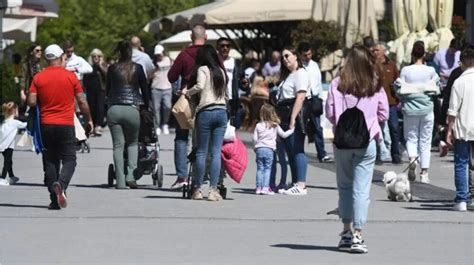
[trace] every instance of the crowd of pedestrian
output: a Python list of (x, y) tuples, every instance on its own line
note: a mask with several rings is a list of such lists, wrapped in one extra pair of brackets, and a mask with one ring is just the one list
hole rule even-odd
[[(174, 99), (185, 96), (194, 106), (194, 122), (192, 131), (175, 123), (174, 161), (177, 178), (170, 188), (179, 189), (186, 185), (193, 186), (191, 199), (204, 200), (204, 182), (209, 174), (208, 201), (222, 201), (218, 183), (227, 174), (221, 162), (221, 151), (228, 126), (239, 128), (245, 124), (252, 129), (257, 168), (255, 191), (256, 195), (272, 195), (278, 193), (290, 196), (305, 196), (308, 192), (306, 186), (308, 157), (305, 153), (306, 140), (314, 142), (318, 160), (322, 163), (335, 163), (339, 197), (338, 212), (343, 224), (339, 249), (357, 253), (368, 253), (362, 234), (369, 208), (370, 190), (375, 164), (390, 162), (397, 165), (407, 158), (409, 180), (430, 183), (429, 171), (432, 146), (439, 143), (440, 155), (445, 156), (450, 146), (454, 148), (454, 176), (456, 192), (454, 211), (466, 211), (473, 192), (472, 182), (474, 137), (474, 124), (468, 113), (474, 113), (474, 52), (471, 46), (460, 47), (457, 40), (453, 40), (448, 49), (439, 50), (432, 61), (427, 59), (427, 52), (422, 41), (415, 42), (411, 51), (412, 63), (399, 68), (386, 54), (386, 45), (369, 37), (349, 48), (338, 76), (331, 81), (325, 105), (323, 100), (322, 77), (318, 63), (314, 61), (310, 43), (302, 42), (296, 47), (288, 46), (279, 51), (271, 51), (268, 63), (253, 59), (246, 64), (229, 56), (233, 41), (224, 37), (217, 40), (215, 47), (209, 44), (204, 26), (198, 24), (191, 29), (191, 43), (173, 60), (167, 56), (163, 45), (154, 46), (152, 59), (145, 51), (138, 37), (120, 41), (115, 48), (118, 61), (107, 63), (101, 50), (96, 48), (90, 52), (88, 61), (74, 53), (74, 43), (67, 39), (61, 47), (55, 44), (48, 45), (44, 51), (40, 44), (32, 44), (26, 54), (26, 60), (15, 82), (19, 83), (21, 103), (6, 102), (2, 107), (3, 117), (0, 133), (0, 149), (4, 158), (4, 166), (0, 180), (0, 186), (14, 184), (20, 180), (13, 172), (13, 152), (16, 134), (28, 125), (14, 118), (28, 115), (29, 128), (42, 155), (45, 180), (50, 196), (50, 210), (67, 207), (67, 189), (76, 168), (76, 115), (80, 115), (83, 127), (90, 136), (101, 137), (104, 125), (109, 128), (112, 137), (116, 189), (138, 188), (137, 181), (141, 174), (137, 164), (141, 111), (152, 109), (155, 135), (170, 134), (170, 115)], [(322, 114), (332, 123), (334, 136), (334, 159), (326, 152), (322, 124)], [(196, 152), (195, 170), (191, 181), (188, 174), (189, 141)], [(275, 178), (279, 170), (281, 176), (279, 181)], [(288, 166), (291, 177), (287, 182)], [(250, 123), (245, 121), (252, 118), (257, 119)]]

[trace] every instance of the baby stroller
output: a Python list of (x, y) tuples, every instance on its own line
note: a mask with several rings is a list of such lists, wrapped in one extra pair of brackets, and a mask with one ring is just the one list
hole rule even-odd
[[(194, 192), (194, 187), (193, 183), (194, 179), (194, 164), (196, 160), (196, 148), (193, 148), (189, 155), (187, 157), (189, 165), (188, 181), (188, 185), (183, 185), (182, 192), (182, 197), (184, 198), (191, 199), (192, 195)], [(223, 174), (221, 174), (217, 187), (219, 191), (219, 192), (223, 199), (226, 199), (227, 192), (227, 188), (224, 184), (223, 182), (224, 178), (223, 179)]]
[(75, 133), (77, 142), (76, 143), (76, 151), (81, 151), (79, 152), (84, 153), (85, 152), (90, 153), (90, 147), (88, 143), (87, 142), (87, 138), (89, 137), (86, 126), (84, 118), (82, 114), (77, 112), (74, 118)]
[[(139, 180), (142, 176), (151, 174), (154, 186), (161, 188), (163, 184), (163, 166), (159, 162), (159, 157), (160, 147), (153, 121), (153, 112), (146, 110), (140, 110), (140, 126), (138, 146), (139, 149), (138, 154), (137, 170), (139, 170), (139, 174), (137, 174), (136, 180)], [(110, 187), (114, 186), (115, 174), (114, 164), (110, 162), (108, 169), (108, 186)], [(128, 156), (125, 148), (124, 157), (124, 165), (126, 165)], [(124, 173), (127, 174), (127, 167), (125, 166)]]

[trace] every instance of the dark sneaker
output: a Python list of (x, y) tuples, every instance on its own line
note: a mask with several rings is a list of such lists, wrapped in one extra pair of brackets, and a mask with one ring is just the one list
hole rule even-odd
[(137, 182), (135, 181), (127, 181), (126, 183), (129, 188), (132, 189), (137, 189), (138, 187)]
[(344, 231), (340, 234), (341, 238), (338, 245), (338, 249), (341, 251), (349, 251), (352, 245), (352, 240), (353, 236), (351, 231), (349, 230), (345, 230), (347, 231)]
[(354, 235), (352, 240), (352, 244), (349, 251), (351, 253), (361, 254), (368, 253), (368, 249), (366, 245), (365, 245), (361, 235)]
[(183, 186), (188, 184), (187, 180), (186, 178), (182, 178), (178, 177), (176, 181), (172, 184), (171, 189), (175, 190), (177, 189), (181, 189)]
[(395, 157), (395, 155), (392, 159), (392, 164), (401, 164), (402, 162), (401, 158), (399, 157)]
[(59, 182), (55, 182), (54, 181), (53, 186), (57, 199), (57, 204), (58, 204), (60, 208), (66, 208), (67, 206), (67, 199), (65, 194)]
[(51, 202), (48, 207), (48, 210), (59, 210), (61, 209), (59, 205), (55, 202)]

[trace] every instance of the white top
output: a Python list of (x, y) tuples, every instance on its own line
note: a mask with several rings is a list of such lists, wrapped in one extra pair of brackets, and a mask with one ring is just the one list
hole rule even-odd
[(303, 65), (309, 74), (311, 91), (312, 92), (312, 96), (319, 96), (322, 91), (321, 77), (321, 73), (320, 69), (318, 65), (314, 60), (311, 60), (307, 63), (303, 63)]
[(245, 77), (248, 78), (250, 78), (252, 75), (256, 70), (252, 67), (249, 67), (245, 69), (244, 74), (245, 72)]
[(168, 79), (167, 75), (169, 70), (171, 67), (172, 63), (170, 58), (166, 56), (164, 56), (162, 60), (158, 62), (157, 63), (157, 68), (153, 75), (153, 78), (151, 86), (154, 89), (163, 90), (167, 90), (172, 88), (172, 86)]
[(433, 60), (440, 68), (440, 75), (443, 76), (448, 77), (454, 69), (458, 67), (459, 66), (460, 56), (460, 51), (456, 51), (454, 54), (448, 53), (448, 49), (446, 47), (445, 49), (441, 49), (435, 54), (435, 58)]
[(277, 97), (279, 100), (283, 100), (296, 98), (297, 93), (300, 91), (305, 91), (307, 98), (310, 94), (310, 84), (309, 75), (306, 69), (301, 68), (294, 72), (289, 74), (287, 78), (282, 82), (280, 83), (279, 87), (279, 91)]
[(474, 68), (472, 67), (464, 71), (460, 77), (456, 79), (452, 87), (448, 111), (448, 115), (456, 117), (455, 122), (453, 127), (454, 131), (454, 135), (456, 139), (462, 139), (466, 141), (474, 141), (474, 118), (470, 117), (474, 112)]
[(267, 127), (267, 124), (264, 122), (260, 122), (256, 125), (253, 136), (253, 141), (255, 145), (255, 149), (262, 147), (270, 148), (276, 151), (276, 139), (277, 135), (282, 138), (286, 138), (291, 135), (294, 131), (294, 129), (291, 129), (285, 132), (279, 125), (273, 128)]
[(132, 60), (133, 62), (141, 65), (142, 66), (145, 73), (146, 78), (147, 77), (152, 73), (155, 68), (155, 67), (153, 64), (153, 62), (147, 54), (138, 50), (139, 49), (133, 49), (132, 54)]
[(223, 62), (227, 75), (228, 78), (227, 89), (229, 99), (232, 99), (232, 89), (233, 77), (233, 73), (235, 66), (235, 59), (230, 57), (229, 57)]
[(400, 78), (406, 82), (412, 84), (420, 84), (425, 83), (429, 81), (434, 77), (438, 75), (437, 74), (434, 68), (430, 66), (424, 65), (423, 64), (417, 65), (413, 64), (415, 65), (411, 65), (403, 67), (400, 74)]
[(15, 137), (18, 133), (18, 129), (22, 129), (26, 128), (27, 124), (26, 122), (22, 122), (17, 120), (12, 117), (5, 119), (3, 123), (0, 126), (0, 152), (2, 152), (6, 149), (9, 148), (14, 149), (15, 145)]
[(83, 75), (85, 74), (92, 73), (93, 69), (91, 65), (83, 58), (73, 53), (70, 58), (69, 57), (66, 61), (65, 69), (69, 71), (73, 71), (76, 75), (79, 80), (82, 80)]

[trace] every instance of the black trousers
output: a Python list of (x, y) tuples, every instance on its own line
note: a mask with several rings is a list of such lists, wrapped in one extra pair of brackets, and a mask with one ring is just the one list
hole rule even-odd
[(74, 173), (76, 165), (76, 155), (75, 146), (76, 142), (74, 126), (56, 125), (41, 125), (41, 132), (43, 143), (45, 150), (43, 153), (43, 158), (45, 174), (45, 183), (47, 186), (52, 200), (55, 200), (53, 185), (54, 182), (58, 181), (63, 189), (66, 190)]
[(105, 95), (105, 91), (99, 88), (95, 88), (97, 89), (88, 89), (87, 92), (87, 100), (89, 105), (92, 118), (95, 127), (96, 126), (103, 126), (104, 122), (104, 113)]
[(5, 179), (7, 176), (7, 172), (9, 175), (9, 177), (13, 177), (14, 176), (12, 167), (12, 163), (13, 149), (9, 148), (6, 148), (2, 153), (2, 154), (4, 158), (4, 164), (2, 172), (1, 178)]

